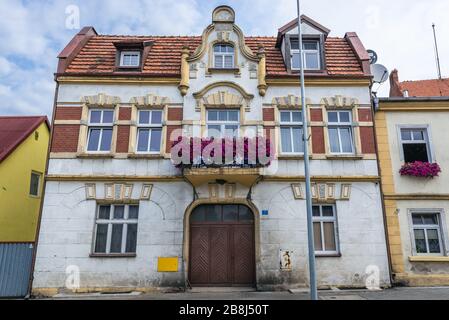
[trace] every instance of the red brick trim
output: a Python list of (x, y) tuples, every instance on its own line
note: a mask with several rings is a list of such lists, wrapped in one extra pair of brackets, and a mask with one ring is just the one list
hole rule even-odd
[(119, 153), (128, 153), (129, 149), (130, 126), (118, 126), (117, 135), (116, 152)]
[(55, 111), (55, 120), (81, 120), (82, 116), (82, 107), (57, 107)]
[(263, 111), (263, 121), (265, 121), (270, 122), (275, 121), (275, 112), (274, 108), (264, 108)]
[(51, 152), (58, 153), (72, 153), (78, 151), (78, 145), (79, 137), (80, 125), (54, 125), (53, 132), (53, 137), (51, 147)]
[(312, 134), (312, 149), (314, 154), (324, 154), (326, 153), (325, 149), (324, 128), (322, 127), (313, 127), (311, 128)]
[(322, 122), (323, 120), (323, 114), (322, 109), (310, 109), (310, 113), (311, 121), (316, 122)]
[(371, 122), (373, 121), (371, 109), (363, 108), (365, 109), (359, 109), (358, 112), (359, 121), (362, 122)]
[(168, 113), (167, 115), (168, 121), (182, 121), (183, 119), (183, 108), (168, 108)]
[(128, 107), (120, 107), (119, 110), (119, 120), (122, 121), (129, 121), (131, 120), (132, 108)]
[[(182, 136), (182, 126), (167, 126), (166, 145), (166, 153), (170, 153), (171, 151), (172, 145), (174, 141), (176, 141), (179, 136)], [(176, 130), (179, 130), (180, 134), (178, 136), (172, 135)]]
[(373, 127), (360, 127), (360, 136), (361, 140), (362, 152), (364, 154), (376, 154), (375, 143), (374, 135), (374, 131)]

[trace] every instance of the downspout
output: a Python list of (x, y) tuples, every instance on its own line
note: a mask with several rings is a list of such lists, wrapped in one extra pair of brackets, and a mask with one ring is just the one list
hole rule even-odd
[(32, 259), (31, 270), (29, 280), (29, 286), (26, 298), (29, 299), (32, 293), (32, 289), (34, 278), (34, 273), (37, 254), (37, 250), (39, 239), (44, 204), (46, 191), (46, 186), (47, 182), (46, 178), (48, 174), (48, 170), (50, 158), (51, 147), (53, 138), (54, 130), (54, 126), (56, 114), (56, 110), (57, 102), (59, 91), (59, 82), (55, 78), (56, 85), (54, 99), (52, 119), (51, 123), (49, 140), (47, 154), (46, 166), (44, 176), (43, 187), (41, 196), (41, 200), (37, 225), (34, 244), (33, 255)]
[[(372, 98), (372, 108), (371, 112), (372, 112), (375, 146), (376, 158), (377, 166), (380, 179), (379, 187), (381, 199), (383, 218), (384, 229), (386, 241), (387, 254), (389, 270), (389, 274), (390, 282), (392, 286), (394, 285), (393, 268), (391, 256), (390, 242), (388, 228), (386, 210), (385, 203), (385, 199), (383, 190), (382, 175), (382, 171), (380, 163), (379, 154), (376, 123), (375, 116), (378, 106), (378, 98), (374, 94), (374, 98)], [(371, 84), (370, 91), (371, 97), (373, 97), (372, 86)]]

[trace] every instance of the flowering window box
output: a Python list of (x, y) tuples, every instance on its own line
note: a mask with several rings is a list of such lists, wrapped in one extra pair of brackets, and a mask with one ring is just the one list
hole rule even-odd
[(427, 178), (431, 178), (438, 177), (441, 170), (440, 166), (436, 163), (433, 163), (416, 161), (412, 163), (407, 163), (402, 166), (400, 173), (403, 176), (407, 176)]

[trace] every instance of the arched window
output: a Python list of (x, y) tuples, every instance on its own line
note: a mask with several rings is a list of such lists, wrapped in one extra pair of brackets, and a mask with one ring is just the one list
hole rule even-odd
[(234, 47), (230, 45), (222, 44), (216, 44), (214, 47), (214, 68), (221, 69), (233, 69), (234, 67), (235, 55)]

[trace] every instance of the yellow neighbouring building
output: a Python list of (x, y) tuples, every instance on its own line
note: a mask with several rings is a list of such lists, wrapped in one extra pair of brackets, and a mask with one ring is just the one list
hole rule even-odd
[(33, 250), (37, 228), (42, 197), (44, 177), (46, 166), (48, 147), (50, 136), (50, 127), (46, 117), (0, 117), (0, 297), (10, 297), (23, 296), (27, 292)]
[[(392, 88), (396, 90), (396, 96), (380, 99), (375, 116), (375, 122), (383, 191), (393, 280), (396, 284), (410, 286), (440, 286), (449, 285), (449, 151), (448, 147), (449, 135), (448, 125), (449, 121), (449, 97), (422, 97), (410, 88), (419, 84), (408, 84), (407, 90), (399, 85), (392, 77)], [(437, 164), (441, 171), (435, 178), (417, 177), (416, 168), (425, 166), (425, 173), (437, 173)], [(407, 163), (416, 163), (407, 170), (401, 171)], [(392, 74), (397, 77), (397, 70)]]

